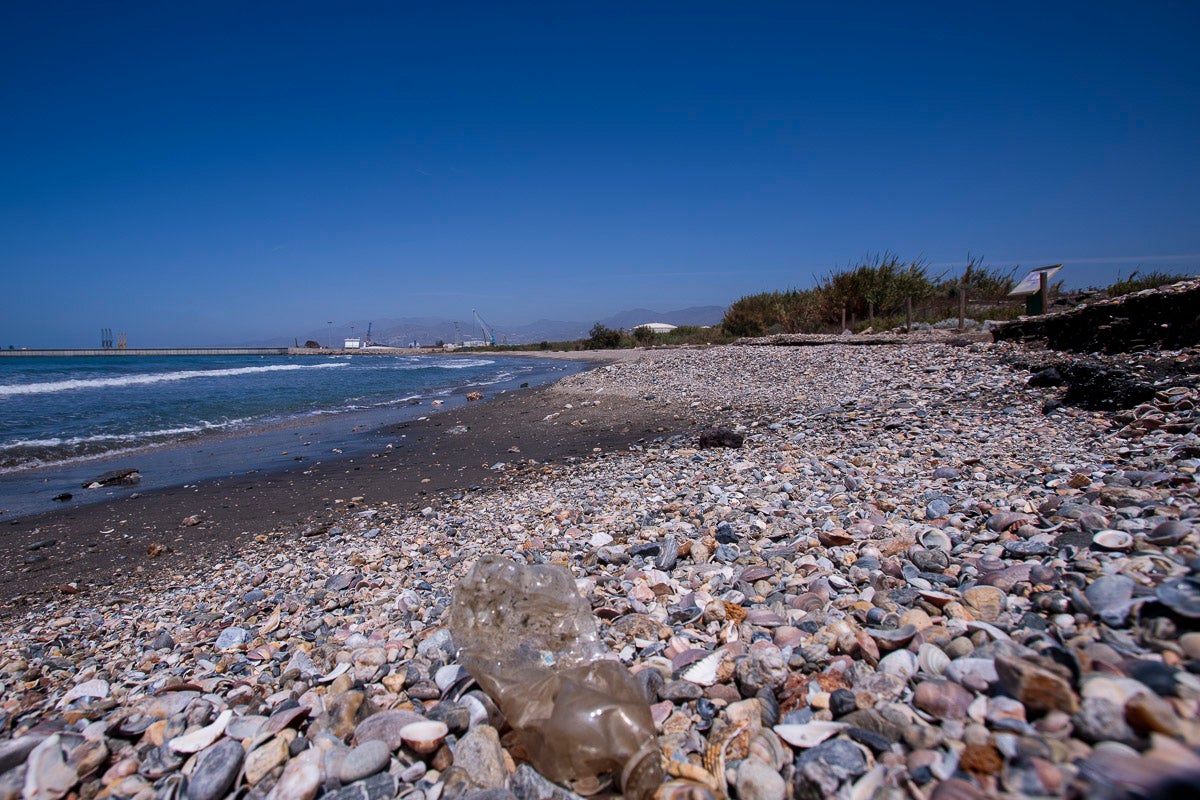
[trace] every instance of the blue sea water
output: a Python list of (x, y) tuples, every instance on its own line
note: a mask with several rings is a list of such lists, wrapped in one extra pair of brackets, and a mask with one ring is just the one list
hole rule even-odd
[(549, 382), (580, 369), (578, 364), (540, 359), (476, 354), (450, 355), (398, 355), (364, 354), (348, 356), (155, 356), (0, 359), (0, 474), (172, 444), (220, 433), (238, 434), (317, 418), (393, 409), (399, 414), (418, 403), (426, 409), (435, 398), (456, 398), (478, 388), (486, 393)]

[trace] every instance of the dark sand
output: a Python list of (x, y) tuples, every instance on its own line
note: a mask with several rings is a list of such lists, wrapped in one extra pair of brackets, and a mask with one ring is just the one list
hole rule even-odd
[[(142, 583), (218, 558), (235, 555), (243, 543), (276, 531), (299, 538), (302, 528), (387, 502), (396, 506), (394, 516), (438, 505), (464, 492), (493, 490), (554, 463), (624, 449), (644, 439), (689, 432), (694, 426), (660, 405), (606, 395), (601, 406), (580, 407), (580, 401), (595, 398), (572, 396), (554, 385), (509, 394), (363, 434), (396, 444), (355, 458), (299, 463), (293, 468), (140, 493), (0, 523), (0, 565), (4, 578), (0, 591), (0, 615), (7, 616), (66, 593), (91, 592), (114, 584), (127, 591)], [(203, 522), (184, 527), (183, 520), (197, 514)], [(551, 423), (542, 419), (557, 410), (563, 413)], [(511, 465), (501, 471), (489, 468), (499, 461)]]

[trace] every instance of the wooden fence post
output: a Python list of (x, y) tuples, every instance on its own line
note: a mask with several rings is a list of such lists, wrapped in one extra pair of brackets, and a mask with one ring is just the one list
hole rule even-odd
[(906, 322), (905, 333), (911, 333), (912, 323), (912, 300), (911, 295), (906, 298)]
[(846, 331), (846, 322), (847, 310), (844, 304), (842, 308), (841, 321), (841, 331)]
[(875, 322), (874, 321), (874, 306), (873, 302), (869, 302), (869, 326), (874, 333)]
[(960, 280), (959, 287), (959, 310), (958, 331), (963, 331), (965, 326), (966, 289), (965, 285)]

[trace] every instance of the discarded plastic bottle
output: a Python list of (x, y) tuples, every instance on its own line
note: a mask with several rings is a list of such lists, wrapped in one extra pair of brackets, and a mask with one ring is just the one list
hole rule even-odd
[(649, 800), (664, 780), (661, 757), (648, 704), (636, 680), (600, 640), (591, 609), (577, 591), (571, 573), (564, 567), (545, 565), (527, 566), (499, 556), (483, 556), (455, 590), (450, 617), (450, 628), (463, 665), (498, 706), (520, 738), (535, 767), (548, 779), (562, 781), (613, 773), (623, 794), (632, 800)]

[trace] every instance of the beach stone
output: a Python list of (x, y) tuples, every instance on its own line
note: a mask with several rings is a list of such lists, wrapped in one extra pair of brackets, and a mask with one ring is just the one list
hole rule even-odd
[(454, 751), (454, 766), (463, 769), (476, 787), (483, 789), (503, 789), (507, 778), (504, 756), (496, 730), (489, 725), (478, 725), (470, 730), (458, 743)]
[(1078, 710), (1078, 700), (1069, 682), (1058, 674), (1019, 658), (1000, 655), (994, 661), (999, 680), (1006, 690), (1025, 705), (1026, 709), (1037, 716), (1051, 710), (1059, 710), (1072, 715)]
[(704, 688), (698, 684), (685, 680), (674, 680), (664, 684), (658, 695), (662, 699), (678, 703), (698, 699), (704, 694)]
[(951, 509), (950, 503), (944, 498), (939, 497), (932, 500), (926, 505), (925, 512), (927, 519), (939, 519), (949, 514)]
[(370, 740), (351, 749), (345, 756), (340, 766), (338, 775), (343, 783), (351, 783), (379, 772), (386, 768), (390, 761), (390, 751), (386, 743), (381, 740)]
[(818, 786), (830, 794), (836, 791), (841, 781), (857, 777), (866, 772), (868, 765), (864, 752), (850, 740), (839, 739), (830, 739), (802, 752), (797, 758), (795, 763), (798, 779), (802, 776), (809, 782)]
[(398, 786), (396, 777), (387, 773), (375, 774), (329, 793), (322, 795), (322, 800), (392, 800), (396, 795)]
[(1148, 733), (1158, 733), (1177, 737), (1181, 732), (1180, 721), (1166, 701), (1154, 694), (1142, 693), (1130, 698), (1124, 708), (1125, 719), (1133, 729)]
[(1136, 582), (1124, 575), (1102, 575), (1094, 581), (1084, 590), (1084, 594), (1091, 606), (1098, 615), (1129, 602), (1132, 597)]
[(214, 645), (216, 649), (221, 651), (233, 649), (241, 646), (247, 643), (251, 637), (249, 631), (240, 627), (232, 626), (224, 629), (218, 637)]
[(398, 750), (404, 743), (399, 731), (410, 723), (425, 721), (424, 717), (415, 712), (403, 709), (394, 709), (372, 715), (358, 724), (353, 733), (353, 741), (360, 745), (373, 740), (383, 741), (391, 752)]
[(1132, 746), (1137, 744), (1138, 737), (1126, 721), (1124, 707), (1102, 697), (1088, 697), (1083, 699), (1078, 710), (1071, 720), (1075, 735), (1083, 741), (1093, 744), (1105, 741), (1118, 741)]
[(974, 698), (973, 694), (957, 684), (943, 680), (929, 680), (918, 684), (913, 696), (913, 705), (938, 719), (963, 720), (967, 715), (967, 710)]
[(699, 438), (699, 445), (700, 449), (717, 448), (741, 448), (744, 442), (744, 436), (727, 428), (717, 427), (701, 431)]
[(748, 758), (741, 761), (737, 772), (735, 783), (739, 800), (784, 800), (787, 788), (784, 780), (777, 770), (755, 759)]
[(527, 763), (521, 763), (509, 780), (509, 789), (518, 800), (580, 800), (578, 795), (548, 780)]
[(312, 800), (320, 789), (322, 777), (321, 754), (315, 749), (307, 749), (288, 762), (281, 776), (268, 796), (268, 800)]
[(784, 684), (790, 674), (786, 661), (780, 649), (769, 641), (758, 641), (753, 644), (747, 657), (737, 662), (735, 669), (736, 678), (744, 696), (751, 697), (763, 689), (774, 689)]
[(962, 592), (962, 601), (975, 618), (981, 620), (992, 623), (997, 621), (1005, 608), (1006, 596), (1004, 592), (994, 586), (976, 586)]
[(25, 735), (0, 743), (0, 773), (4, 773), (24, 763), (31, 752), (48, 737), (44, 735)]
[(200, 753), (197, 757), (196, 765), (188, 782), (187, 791), (188, 800), (217, 800), (225, 795), (232, 786), (244, 761), (244, 750), (239, 742), (229, 739), (223, 739)]
[(274, 769), (287, 761), (289, 757), (288, 742), (284, 739), (277, 737), (273, 737), (266, 742), (248, 753), (245, 757), (244, 772), (248, 784), (255, 785)]

